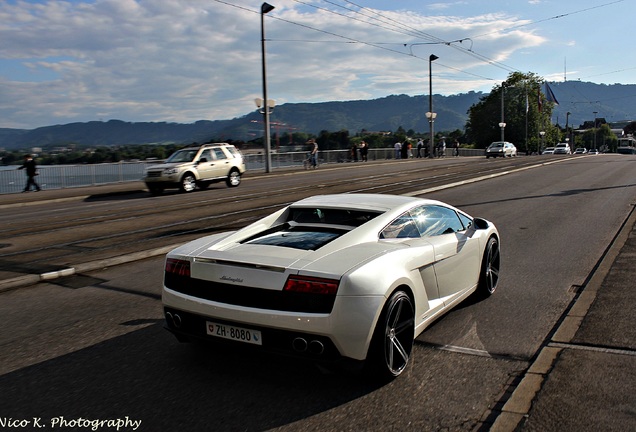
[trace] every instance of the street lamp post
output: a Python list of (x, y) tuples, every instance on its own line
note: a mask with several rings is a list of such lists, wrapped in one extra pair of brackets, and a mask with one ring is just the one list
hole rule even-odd
[(266, 155), (265, 164), (265, 170), (268, 174), (271, 170), (271, 152), (270, 121), (269, 117), (270, 113), (270, 108), (268, 103), (266, 75), (266, 61), (264, 21), (264, 15), (274, 9), (274, 6), (264, 2), (261, 7), (261, 37), (262, 59), (262, 73), (263, 95), (263, 107), (264, 123), (265, 157)]
[(538, 150), (537, 154), (540, 155), (541, 155), (541, 150), (544, 146), (544, 139), (546, 132), (544, 131), (540, 131), (539, 133), (541, 137), (541, 140), (540, 147)]
[(566, 140), (564, 141), (568, 142), (570, 141), (569, 128), (569, 117), (571, 114), (571, 112), (566, 112), (566, 127), (565, 125), (566, 133)]
[(434, 121), (436, 114), (433, 110), (432, 80), (432, 62), (440, 58), (433, 54), (429, 55), (429, 112), (426, 113), (426, 116), (429, 122), (430, 133), (429, 152), (429, 157), (432, 158), (434, 157)]
[(501, 129), (501, 141), (504, 142), (505, 140), (505, 136), (504, 131), (506, 124), (504, 121), (504, 103), (505, 87), (502, 83), (501, 92), (501, 120), (499, 124), (499, 126)]
[(594, 116), (594, 127), (593, 132), (594, 130), (594, 135), (593, 148), (596, 149), (597, 147), (597, 129), (596, 131), (597, 125), (597, 116), (598, 112), (596, 111), (593, 112)]

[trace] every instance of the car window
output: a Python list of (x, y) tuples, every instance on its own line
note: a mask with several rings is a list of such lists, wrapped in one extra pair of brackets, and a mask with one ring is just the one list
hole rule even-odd
[(221, 148), (213, 148), (212, 150), (217, 159), (220, 160), (227, 159), (227, 157), (226, 155)]
[(472, 226), (473, 222), (472, 218), (471, 218), (464, 214), (460, 213), (458, 213), (459, 217), (464, 229), (467, 229)]
[(192, 162), (196, 155), (199, 150), (179, 150), (170, 156), (165, 162), (169, 163)]
[(414, 218), (410, 212), (406, 212), (396, 219), (383, 230), (380, 234), (380, 239), (407, 238), (418, 238), (422, 236), (416, 225)]
[(433, 236), (458, 232), (467, 229), (465, 225), (460, 219), (457, 213), (453, 210), (445, 207), (432, 205), (427, 205), (416, 208), (412, 212), (418, 229), (422, 234), (422, 236)]
[(201, 159), (205, 159), (209, 162), (215, 159), (214, 158), (208, 149), (207, 149), (203, 151), (199, 157), (199, 161), (203, 160)]
[(241, 156), (239, 151), (233, 146), (226, 146), (225, 149), (230, 152), (233, 156), (237, 158)]
[(299, 223), (311, 223), (315, 224), (340, 225), (357, 227), (365, 223), (379, 215), (379, 212), (363, 211), (343, 209), (319, 208), (300, 208), (291, 208), (287, 220)]

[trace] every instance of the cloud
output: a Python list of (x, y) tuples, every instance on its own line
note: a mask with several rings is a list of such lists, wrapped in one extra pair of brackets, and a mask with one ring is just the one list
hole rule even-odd
[[(253, 99), (262, 95), (260, 15), (253, 1), (235, 0), (227, 3), (198, 0), (97, 0), (93, 2), (52, 1), (0, 3), (0, 61), (20, 62), (21, 67), (0, 72), (0, 127), (30, 128), (52, 124), (96, 120), (192, 122), (202, 119), (225, 119), (243, 115), (256, 109)], [(486, 62), (483, 57), (505, 63), (514, 53), (544, 43), (543, 38), (523, 29), (502, 33), (495, 32), (520, 24), (517, 19), (504, 13), (472, 17), (428, 16), (416, 12), (365, 10), (363, 15), (341, 10), (338, 15), (285, 0), (281, 0), (265, 18), (269, 97), (280, 103), (377, 98), (395, 94), (423, 94), (427, 92), (429, 54), (435, 52), (440, 58), (436, 63), (436, 93), (451, 94), (489, 88), (509, 72)], [(432, 40), (453, 41), (471, 36), (475, 37), (462, 43), (421, 45)]]

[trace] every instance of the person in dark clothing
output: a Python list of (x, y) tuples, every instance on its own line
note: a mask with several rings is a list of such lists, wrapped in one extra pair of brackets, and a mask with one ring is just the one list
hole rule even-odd
[(402, 144), (401, 151), (401, 159), (408, 159), (408, 149), (409, 145), (408, 141), (405, 140)]
[(361, 159), (364, 162), (366, 162), (368, 157), (368, 146), (366, 142), (365, 141), (361, 141), (360, 146), (360, 150), (359, 148)]
[(39, 185), (35, 181), (35, 176), (37, 176), (36, 164), (34, 160), (31, 155), (25, 155), (23, 165), (18, 168), (19, 170), (26, 169), (27, 181), (25, 188), (23, 192), (29, 192), (32, 185), (36, 191), (40, 191), (41, 189)]

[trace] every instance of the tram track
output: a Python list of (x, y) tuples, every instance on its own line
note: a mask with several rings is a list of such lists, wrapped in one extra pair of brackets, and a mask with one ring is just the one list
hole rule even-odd
[[(414, 179), (401, 181), (397, 184), (383, 182), (394, 180), (396, 175), (401, 175), (393, 172), (375, 175), (363, 174), (345, 179), (341, 177), (337, 179), (328, 181), (321, 181), (319, 185), (307, 184), (292, 187), (288, 187), (283, 190), (275, 191), (270, 190), (233, 196), (233, 204), (237, 205), (263, 198), (273, 199), (277, 197), (293, 195), (308, 191), (315, 192), (317, 188), (323, 191), (345, 185), (348, 193), (391, 193), (398, 194), (422, 183), (431, 184), (455, 181), (493, 171), (485, 170), (481, 167), (460, 173), (448, 173), (448, 170), (466, 166), (464, 163), (432, 168), (428, 166), (414, 169), (402, 175), (411, 177), (425, 174), (425, 176)], [(52, 210), (53, 216), (48, 216), (44, 219), (38, 217), (26, 226), (21, 221), (11, 220), (6, 221), (0, 231), (0, 237), (17, 237), (23, 235), (30, 235), (34, 233), (47, 234), (70, 228), (77, 229), (83, 226), (97, 223), (111, 223), (149, 217), (156, 214), (163, 214), (182, 211), (184, 202), (193, 197), (198, 198), (194, 204), (199, 207), (220, 205), (227, 202), (227, 193), (213, 198), (200, 199), (201, 193), (185, 195), (171, 195), (178, 199), (167, 204), (164, 202), (159, 206), (149, 208), (146, 204), (139, 206), (134, 205), (119, 209), (116, 213), (98, 214), (107, 203), (96, 204), (91, 202), (88, 207), (77, 209), (70, 219), (64, 214), (59, 216), (63, 220), (55, 220), (55, 210)], [(360, 183), (371, 183), (375, 186), (359, 187), (351, 189), (347, 186)], [(151, 198), (156, 200), (167, 196)], [(213, 192), (222, 192), (220, 189)]]
[(250, 179), (237, 189), (218, 189), (190, 194), (168, 194), (158, 197), (126, 198), (115, 201), (98, 201), (66, 203), (62, 206), (49, 206), (37, 216), (15, 217), (0, 230), (0, 242), (9, 245), (0, 250), (0, 271), (8, 271), (19, 262), (21, 266), (48, 268), (91, 259), (98, 259), (187, 241), (210, 233), (238, 229), (298, 199), (321, 193), (370, 193), (401, 194), (427, 187), (447, 184), (527, 165), (536, 164), (536, 160), (525, 161), (520, 158), (516, 160), (496, 161), (444, 161), (433, 164), (408, 161), (380, 164), (361, 164), (336, 166), (321, 170), (292, 172), (279, 176), (266, 176)]

